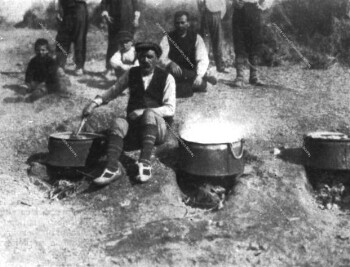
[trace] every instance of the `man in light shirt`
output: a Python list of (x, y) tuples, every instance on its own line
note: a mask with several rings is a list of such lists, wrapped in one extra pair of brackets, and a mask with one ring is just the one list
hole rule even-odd
[(176, 81), (176, 89), (177, 97), (189, 97), (193, 95), (193, 92), (206, 92), (207, 82), (214, 84), (216, 84), (216, 78), (207, 74), (209, 63), (208, 54), (202, 37), (189, 29), (189, 14), (185, 11), (177, 11), (174, 16), (174, 20), (175, 30), (169, 33), (169, 34), (165, 32), (165, 35), (162, 39), (160, 45), (163, 51), (163, 53), (160, 59), (161, 64), (166, 68), (168, 72), (174, 76)]
[(248, 58), (250, 69), (250, 74), (249, 83), (256, 86), (262, 86), (265, 84), (259, 79), (257, 69), (260, 49), (262, 42), (261, 32), (262, 22), (262, 10), (265, 8), (264, 5), (265, 0), (234, 0), (234, 8), (232, 20), (232, 27), (234, 48), (236, 57), (235, 65), (237, 74), (234, 83), (234, 87), (243, 87), (244, 81), (244, 67), (245, 57), (248, 56)]
[(218, 72), (225, 72), (223, 60), (222, 45), (223, 37), (222, 26), (221, 21), (224, 16), (226, 12), (226, 0), (197, 0), (199, 10), (202, 17), (201, 20), (201, 32), (202, 36), (205, 36), (205, 33), (209, 31), (211, 41), (212, 45), (213, 53), (216, 66)]
[(136, 178), (139, 182), (147, 182), (152, 176), (152, 170), (150, 161), (152, 150), (155, 144), (164, 143), (167, 130), (167, 124), (170, 124), (175, 113), (176, 100), (175, 91), (175, 81), (172, 75), (157, 67), (155, 67), (162, 52), (161, 48), (157, 44), (151, 43), (137, 43), (135, 47), (140, 66), (132, 68), (121, 76), (114, 87), (110, 89), (101, 96), (96, 96), (96, 98), (83, 109), (83, 117), (89, 116), (95, 108), (114, 99), (119, 95), (128, 87), (130, 91), (130, 95), (127, 107), (127, 118), (117, 117), (110, 129), (109, 141), (107, 149), (107, 165), (101, 176), (96, 178), (93, 182), (99, 185), (105, 185), (110, 183), (123, 176), (122, 168), (119, 162), (119, 158), (123, 150), (124, 138), (127, 143), (130, 140), (139, 142), (141, 147), (141, 152), (138, 163), (139, 173)]

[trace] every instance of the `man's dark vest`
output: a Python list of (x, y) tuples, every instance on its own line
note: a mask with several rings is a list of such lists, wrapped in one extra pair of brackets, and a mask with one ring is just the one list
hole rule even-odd
[(142, 78), (141, 71), (141, 67), (134, 67), (130, 69), (129, 76), (129, 85), (130, 95), (128, 104), (127, 109), (127, 114), (128, 114), (137, 109), (154, 108), (159, 107), (163, 105), (163, 98), (164, 90), (166, 83), (168, 73), (159, 68), (156, 67), (154, 71), (153, 77), (151, 81), (147, 90), (145, 90)]
[(196, 49), (195, 47), (197, 38), (197, 34), (194, 32), (189, 30), (184, 38), (181, 37), (174, 31), (169, 34), (168, 40), (170, 48), (169, 55), (168, 57), (182, 68), (188, 69), (195, 70), (196, 66)]

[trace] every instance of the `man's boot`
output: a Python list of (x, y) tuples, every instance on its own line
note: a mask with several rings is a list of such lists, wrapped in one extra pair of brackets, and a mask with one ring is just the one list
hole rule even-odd
[(244, 79), (244, 58), (242, 57), (237, 57), (236, 60), (236, 65), (235, 63), (236, 71), (236, 77), (233, 83), (233, 86), (236, 87), (243, 87)]
[(255, 86), (263, 86), (265, 85), (264, 82), (259, 79), (258, 74), (257, 65), (258, 67), (258, 58), (257, 56), (253, 56), (249, 58), (250, 72), (250, 74), (249, 83)]

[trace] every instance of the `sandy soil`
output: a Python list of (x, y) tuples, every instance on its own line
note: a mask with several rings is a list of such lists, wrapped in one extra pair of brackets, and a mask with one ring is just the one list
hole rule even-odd
[[(103, 70), (104, 36), (101, 32), (89, 32), (89, 51), (95, 51), (88, 55), (87, 74), (78, 78), (70, 75), (73, 95), (69, 100), (50, 95), (32, 104), (20, 103), (3, 103), (4, 99), (24, 93), (17, 85), (23, 82), (23, 71), (31, 53), (31, 45), (36, 37), (48, 35), (44, 31), (1, 29), (0, 54), (1, 72), (0, 138), (1, 220), (0, 265), (5, 266), (231, 266), (350, 266), (350, 236), (349, 209), (346, 205), (328, 210), (320, 208), (308, 179), (308, 174), (301, 164), (299, 154), (281, 159), (271, 153), (272, 149), (283, 146), (288, 149), (301, 148), (303, 133), (316, 130), (339, 130), (348, 133), (349, 93), (350, 72), (337, 65), (326, 71), (306, 70), (301, 65), (272, 68), (261, 68), (261, 75), (270, 85), (262, 88), (233, 89), (230, 85), (234, 77), (234, 70), (230, 68), (230, 73), (220, 75), (221, 81), (205, 94), (197, 94), (192, 99), (179, 100), (175, 128), (187, 118), (195, 120), (203, 118), (228, 118), (239, 126), (244, 125), (247, 151), (245, 173), (239, 178), (223, 209), (213, 212), (187, 207), (181, 200), (182, 194), (176, 183), (176, 153), (169, 153), (154, 159), (155, 177), (148, 184), (136, 185), (127, 177), (105, 188), (98, 190), (88, 188), (79, 194), (61, 201), (48, 201), (47, 196), (47, 186), (37, 177), (27, 175), (27, 159), (34, 154), (46, 151), (48, 135), (60, 129), (73, 129), (79, 122), (79, 115), (86, 101), (110, 86), (97, 73)], [(137, 152), (131, 152), (124, 161), (128, 170), (133, 160), (137, 158)], [(110, 104), (112, 108), (125, 106), (126, 95)]]

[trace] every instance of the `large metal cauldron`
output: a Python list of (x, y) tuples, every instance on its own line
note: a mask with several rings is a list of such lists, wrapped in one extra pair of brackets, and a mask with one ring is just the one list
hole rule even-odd
[(76, 137), (72, 136), (72, 132), (63, 132), (50, 135), (49, 140), (48, 146), (49, 154), (47, 162), (49, 165), (61, 167), (85, 167), (91, 164), (95, 164), (104, 153), (106, 146), (106, 140), (104, 135), (97, 134), (93, 133), (81, 133)]
[(234, 141), (230, 143), (204, 144), (185, 140), (183, 137), (179, 148), (180, 158), (180, 166), (181, 170), (193, 175), (214, 177), (231, 176), (242, 174), (244, 169), (243, 154), (244, 147), (243, 149), (244, 140), (242, 139)]
[(331, 170), (350, 170), (350, 139), (345, 134), (336, 132), (314, 132), (308, 134), (304, 136), (304, 143), (303, 147), (304, 153), (305, 165), (316, 169)]

